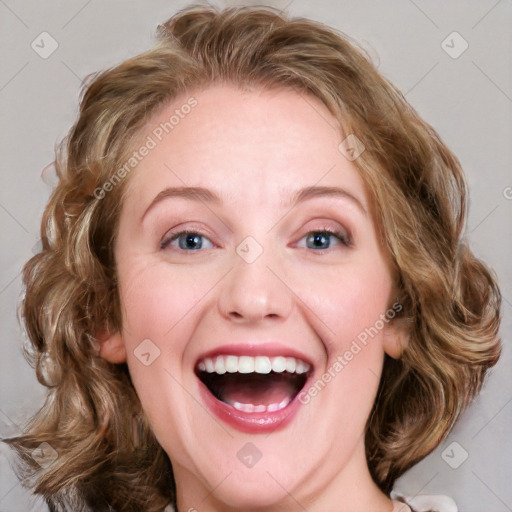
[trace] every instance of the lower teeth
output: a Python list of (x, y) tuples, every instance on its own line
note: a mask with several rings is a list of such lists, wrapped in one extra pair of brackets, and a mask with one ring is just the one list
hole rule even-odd
[(197, 376), (215, 398), (239, 411), (250, 414), (273, 413), (286, 408), (293, 400), (304, 386), (307, 379), (307, 374), (291, 374), (287, 372), (278, 373), (272, 372), (268, 375), (228, 373), (222, 375), (196, 370)]
[(291, 400), (285, 399), (280, 403), (276, 403), (267, 405), (259, 404), (261, 405), (247, 404), (236, 402), (229, 404), (236, 409), (243, 412), (250, 413), (275, 412), (280, 410), (284, 408), (289, 404)]

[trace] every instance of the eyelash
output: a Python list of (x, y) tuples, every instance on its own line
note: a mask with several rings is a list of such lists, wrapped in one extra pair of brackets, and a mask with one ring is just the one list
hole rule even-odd
[[(338, 239), (339, 242), (345, 247), (352, 247), (352, 240), (346, 231), (338, 231), (327, 228), (320, 228), (322, 229), (317, 229), (307, 232), (301, 239), (301, 240), (310, 235), (314, 234), (319, 235), (317, 234), (332, 236)], [(197, 235), (204, 238), (209, 239), (207, 236), (199, 231), (188, 230), (184, 230), (175, 233), (171, 233), (164, 237), (160, 244), (160, 249), (165, 249), (174, 241), (183, 235)], [(315, 252), (320, 253), (333, 249), (330, 247), (326, 249), (310, 249)], [(193, 252), (198, 251), (193, 249), (191, 250), (177, 249), (184, 252)]]

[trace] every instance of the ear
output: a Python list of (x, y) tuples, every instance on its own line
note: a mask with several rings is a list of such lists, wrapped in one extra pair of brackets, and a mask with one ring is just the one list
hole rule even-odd
[(118, 364), (126, 362), (126, 350), (122, 336), (119, 332), (111, 333), (102, 330), (96, 337), (99, 342), (99, 353), (101, 357), (112, 363)]
[(399, 359), (408, 344), (410, 335), (410, 323), (406, 317), (399, 317), (393, 319), (386, 325), (384, 330), (383, 347), (387, 355), (394, 359)]

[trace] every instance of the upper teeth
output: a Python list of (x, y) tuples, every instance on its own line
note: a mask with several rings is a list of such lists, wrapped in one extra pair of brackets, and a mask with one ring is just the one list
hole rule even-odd
[(211, 373), (223, 374), (227, 372), (230, 373), (252, 373), (267, 374), (273, 371), (279, 373), (286, 371), (292, 373), (296, 373), (300, 374), (308, 372), (310, 368), (309, 364), (299, 359), (292, 357), (277, 356), (277, 357), (258, 356), (252, 357), (252, 356), (220, 355), (213, 358), (204, 358), (198, 363), (199, 370)]

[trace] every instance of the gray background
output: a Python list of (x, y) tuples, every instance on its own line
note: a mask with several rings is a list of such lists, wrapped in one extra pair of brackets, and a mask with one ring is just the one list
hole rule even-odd
[[(512, 322), (512, 104), (512, 0), (441, 1), (403, 0), (376, 2), (351, 0), (335, 1), (278, 0), (266, 3), (298, 15), (322, 21), (342, 30), (363, 44), (375, 59), (382, 73), (400, 87), (410, 102), (437, 130), (462, 161), (470, 187), (470, 206), (467, 235), (475, 252), (493, 267), (499, 278), (504, 296), (502, 332), (504, 343), (503, 357), (491, 375), (478, 399), (473, 403), (444, 444), (400, 479), (395, 489), (412, 496), (418, 493), (451, 495), (463, 512), (512, 512), (512, 447), (510, 429), (512, 422), (511, 338)], [(82, 79), (90, 73), (115, 64), (149, 47), (156, 26), (189, 2), (162, 0), (109, 0), (27, 1), (0, 0), (0, 49), (1, 155), (0, 220), (2, 247), (0, 265), (0, 436), (14, 435), (42, 402), (45, 393), (20, 353), (25, 338), (16, 320), (16, 308), (21, 292), (20, 268), (37, 248), (40, 218), (51, 188), (51, 177), (41, 178), (41, 170), (52, 161), (54, 144), (64, 136), (76, 117), (78, 93)], [(18, 483), (10, 467), (8, 450), (0, 443), (0, 512), (46, 510), (39, 500), (32, 498)], [(58, 49), (44, 60), (30, 46), (45, 30), (58, 42)], [(441, 44), (455, 30), (470, 46), (457, 59), (447, 54)], [(451, 35), (445, 44), (451, 52), (459, 52), (464, 42)], [(243, 2), (215, 2), (219, 5), (239, 5)]]

